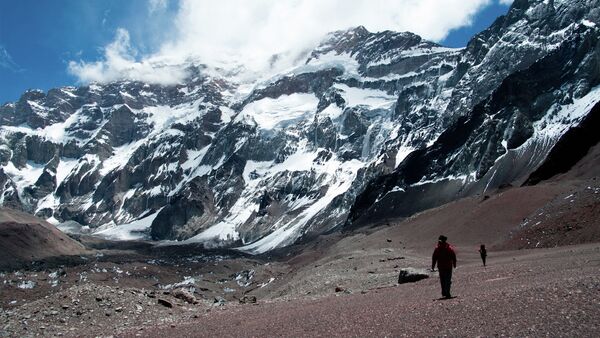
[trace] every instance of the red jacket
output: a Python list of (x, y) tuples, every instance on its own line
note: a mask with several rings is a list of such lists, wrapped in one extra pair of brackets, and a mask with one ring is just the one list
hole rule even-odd
[(439, 270), (450, 270), (456, 267), (456, 255), (454, 250), (449, 244), (445, 243), (438, 243), (438, 244), (433, 253), (432, 258), (432, 271), (437, 264)]

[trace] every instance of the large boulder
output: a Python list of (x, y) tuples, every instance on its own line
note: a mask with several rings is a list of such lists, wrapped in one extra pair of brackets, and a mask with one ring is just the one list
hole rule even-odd
[(417, 282), (430, 277), (428, 270), (422, 269), (409, 268), (405, 268), (400, 270), (398, 278), (398, 284), (411, 283)]

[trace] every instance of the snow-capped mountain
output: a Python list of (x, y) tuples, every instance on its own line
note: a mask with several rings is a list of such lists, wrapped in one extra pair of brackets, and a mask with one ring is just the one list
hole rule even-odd
[(238, 80), (234, 72), (219, 71), (195, 62), (186, 65), (189, 76), (185, 83), (169, 87), (128, 81), (53, 89), (48, 92), (28, 91), (16, 102), (0, 106), (0, 203), (36, 214), (55, 222), (75, 221), (106, 237), (200, 241), (209, 246), (239, 247), (249, 252), (262, 252), (337, 228), (392, 215), (403, 216), (462, 197), (524, 180), (542, 163), (553, 146), (566, 131), (579, 123), (600, 98), (599, 0), (516, 0), (508, 14), (471, 40), (466, 49), (449, 49), (409, 33), (386, 32), (372, 33), (362, 27), (332, 33), (298, 65), (271, 78), (250, 83)]

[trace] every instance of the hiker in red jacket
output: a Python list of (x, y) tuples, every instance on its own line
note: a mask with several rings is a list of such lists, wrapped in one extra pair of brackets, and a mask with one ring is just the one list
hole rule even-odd
[(438, 244), (434, 251), (432, 258), (432, 270), (434, 270), (437, 262), (442, 292), (442, 296), (447, 299), (452, 298), (450, 292), (452, 273), (453, 268), (456, 268), (456, 255), (453, 249), (447, 242), (447, 237), (443, 235), (439, 236)]

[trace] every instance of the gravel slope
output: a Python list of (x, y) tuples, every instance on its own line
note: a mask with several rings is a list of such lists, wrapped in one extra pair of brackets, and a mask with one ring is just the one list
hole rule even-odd
[(437, 300), (439, 290), (437, 278), (430, 278), (417, 283), (373, 290), (366, 293), (348, 294), (339, 293), (333, 296), (312, 300), (302, 300), (230, 307), (220, 311), (211, 311), (185, 323), (130, 330), (125, 336), (163, 337), (167, 336), (234, 337), (287, 336), (301, 337), (330, 336), (358, 337), (373, 336), (381, 337), (390, 336), (537, 336), (596, 337), (600, 329), (600, 244), (585, 244), (571, 247), (504, 252), (489, 258), (488, 268), (484, 268), (474, 259), (459, 266), (455, 273), (453, 293), (459, 297), (451, 300)]
[(0, 269), (14, 267), (18, 268), (34, 260), (40, 260), (52, 257), (82, 255), (87, 255), (92, 254), (92, 251), (88, 250), (80, 243), (72, 239), (52, 225), (34, 216), (16, 210), (0, 207)]

